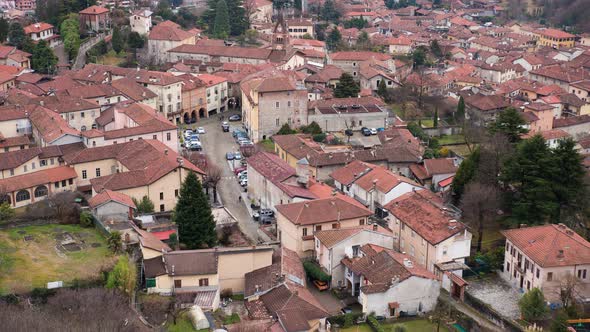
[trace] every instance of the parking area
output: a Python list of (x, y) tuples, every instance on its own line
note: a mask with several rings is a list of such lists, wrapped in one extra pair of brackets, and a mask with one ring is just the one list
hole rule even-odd
[[(218, 166), (221, 170), (221, 179), (218, 185), (218, 190), (222, 203), (232, 214), (237, 219), (241, 230), (247, 236), (255, 243), (265, 239), (260, 239), (258, 228), (258, 224), (253, 220), (244, 203), (239, 198), (244, 191), (240, 185), (232, 169), (234, 163), (238, 164), (241, 161), (231, 161), (231, 165), (226, 158), (226, 153), (239, 151), (239, 147), (230, 132), (223, 132), (221, 127), (222, 123), (220, 116), (215, 116), (191, 125), (192, 128), (203, 127), (206, 133), (200, 135), (200, 140), (203, 148), (203, 152), (208, 156), (210, 162)], [(232, 128), (241, 128), (241, 122), (228, 122)], [(238, 111), (223, 113), (225, 119), (234, 114), (238, 114)]]
[(308, 288), (312, 294), (316, 299), (324, 308), (330, 315), (335, 315), (339, 314), (342, 308), (346, 306), (344, 302), (335, 297), (329, 289), (321, 292), (310, 282), (307, 282)]

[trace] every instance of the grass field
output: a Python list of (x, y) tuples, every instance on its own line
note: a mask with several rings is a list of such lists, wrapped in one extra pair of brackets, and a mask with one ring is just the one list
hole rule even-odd
[(99, 57), (96, 62), (100, 64), (116, 66), (124, 62), (126, 57), (126, 55), (123, 51), (121, 54), (117, 54), (113, 51), (111, 51), (104, 55)]
[[(0, 293), (22, 293), (37, 287), (46, 287), (46, 283), (52, 281), (62, 281), (66, 284), (76, 279), (80, 280), (97, 277), (101, 269), (110, 267), (116, 259), (110, 252), (102, 235), (92, 228), (85, 228), (75, 225), (43, 225), (9, 229), (0, 231)], [(64, 240), (71, 240), (69, 244), (62, 246)]]
[(445, 135), (440, 137), (436, 137), (440, 145), (454, 144), (461, 143), (465, 143), (465, 138), (462, 134), (459, 134), (455, 135)]
[[(422, 319), (419, 320), (414, 320), (397, 323), (389, 324), (382, 324), (382, 326), (386, 332), (393, 332), (396, 326), (401, 326), (405, 327), (408, 332), (412, 331), (421, 332), (433, 332), (437, 331), (437, 325), (429, 322), (429, 321)], [(339, 330), (342, 332), (373, 332), (369, 325), (365, 324), (360, 324), (344, 329)], [(449, 332), (449, 330), (442, 324), (439, 331), (442, 332)]]

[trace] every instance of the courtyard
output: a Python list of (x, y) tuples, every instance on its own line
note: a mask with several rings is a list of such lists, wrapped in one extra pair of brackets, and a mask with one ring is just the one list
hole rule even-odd
[(468, 279), (469, 285), (466, 291), (481, 301), (489, 305), (500, 314), (505, 317), (518, 320), (520, 313), (518, 302), (522, 295), (515, 289), (510, 286), (495, 273), (490, 273), (483, 277), (473, 278)]

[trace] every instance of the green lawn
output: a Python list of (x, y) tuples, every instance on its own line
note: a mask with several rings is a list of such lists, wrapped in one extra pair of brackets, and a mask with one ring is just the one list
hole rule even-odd
[[(66, 284), (76, 279), (88, 279), (98, 277), (100, 271), (105, 268), (109, 268), (116, 260), (107, 247), (105, 238), (93, 228), (83, 228), (77, 225), (44, 225), (10, 229), (0, 231), (0, 294), (7, 293), (22, 293), (37, 287), (46, 287), (47, 282), (54, 281), (62, 281)], [(78, 250), (64, 251), (58, 249), (58, 240), (55, 238), (64, 233), (70, 234), (81, 246)]]
[(167, 325), (166, 330), (169, 332), (180, 332), (191, 331), (195, 331), (194, 327), (193, 326), (189, 319), (186, 315), (182, 315), (176, 319), (176, 324), (171, 323)]
[(268, 139), (264, 140), (263, 140), (258, 143), (266, 152), (274, 153), (275, 149), (274, 143), (272, 140)]
[(440, 145), (454, 144), (461, 143), (465, 143), (465, 140), (464, 135), (460, 134), (456, 134), (458, 135), (445, 135), (440, 137), (436, 137)]
[(125, 52), (121, 52), (120, 54), (116, 54), (113, 50), (104, 55), (99, 57), (98, 58), (96, 62), (99, 64), (109, 65), (116, 66), (124, 62), (127, 56)]
[(431, 119), (421, 119), (420, 122), (421, 123), (423, 128), (430, 128), (434, 127), (434, 121)]
[[(429, 332), (438, 330), (436, 324), (431, 323), (427, 320), (423, 319), (416, 320), (406, 321), (398, 323), (382, 324), (383, 327), (386, 332), (393, 332), (396, 326), (401, 326), (405, 327), (407, 332)], [(372, 332), (372, 330), (368, 324), (362, 324), (339, 330), (345, 332)], [(445, 326), (441, 325), (439, 332), (450, 332)]]
[(439, 144), (442, 144), (440, 145), (447, 148), (447, 149), (452, 151), (461, 156), (465, 158), (468, 157), (471, 152), (466, 144), (456, 145), (448, 145), (446, 146), (439, 141)]

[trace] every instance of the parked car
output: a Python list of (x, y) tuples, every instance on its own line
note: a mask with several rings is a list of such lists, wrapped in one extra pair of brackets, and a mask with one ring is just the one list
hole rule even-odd
[(371, 136), (371, 130), (365, 127), (364, 127), (362, 128), (361, 129), (361, 133), (365, 136)]
[(348, 136), (353, 136), (353, 130), (351, 129), (346, 129), (345, 131), (345, 135)]
[(234, 154), (231, 152), (227, 152), (226, 155), (226, 159), (229, 160), (233, 160), (234, 158)]
[(243, 159), (242, 158), (241, 154), (240, 152), (236, 152), (235, 154), (234, 152), (234, 159), (239, 160)]
[(189, 148), (192, 151), (200, 151), (202, 150), (202, 146), (200, 142), (196, 141), (195, 142), (191, 142), (191, 144)]
[(259, 223), (264, 225), (268, 225), (274, 223), (276, 221), (274, 217), (268, 216), (261, 216), (259, 219)]
[(200, 136), (198, 134), (194, 133), (188, 138), (192, 141), (197, 140), (195, 141), (200, 141)]
[(349, 314), (353, 312), (352, 309), (353, 308), (347, 307), (343, 307), (341, 310), (342, 314)]
[(240, 181), (240, 186), (245, 187), (248, 185), (248, 180), (249, 179), (245, 178), (241, 180)]
[(320, 291), (323, 291), (329, 289), (329, 287), (327, 283), (323, 281), (318, 280), (314, 280), (313, 283), (316, 288)]
[(244, 172), (239, 173), (237, 177), (238, 177), (239, 180), (247, 179), (248, 174), (247, 171), (242, 171)]
[(267, 216), (274, 217), (274, 211), (270, 209), (262, 209), (252, 215), (253, 216), (255, 220), (259, 220), (261, 216)]
[(237, 114), (233, 115), (232, 115), (227, 119), (230, 121), (241, 121), (242, 119), (241, 115)]
[(370, 128), (371, 135), (377, 135), (378, 132), (376, 128)]
[(184, 133), (184, 135), (183, 135), (185, 139), (191, 138), (190, 137), (193, 133), (193, 131), (189, 129), (190, 130), (185, 130)]
[(197, 129), (197, 133), (200, 134), (205, 134), (205, 130), (204, 127), (198, 127)]
[(237, 175), (238, 175), (244, 171), (248, 170), (247, 169), (247, 167), (238, 167), (234, 169), (234, 174)]
[(252, 141), (248, 140), (244, 141), (239, 142), (240, 147), (251, 146), (255, 145), (254, 144)]
[(228, 122), (223, 122), (221, 126), (222, 127), (222, 131), (225, 132), (229, 132), (230, 126)]
[(239, 129), (234, 129), (232, 132), (232, 136), (235, 137), (236, 137), (241, 133), (243, 133), (245, 135), (246, 133)]

